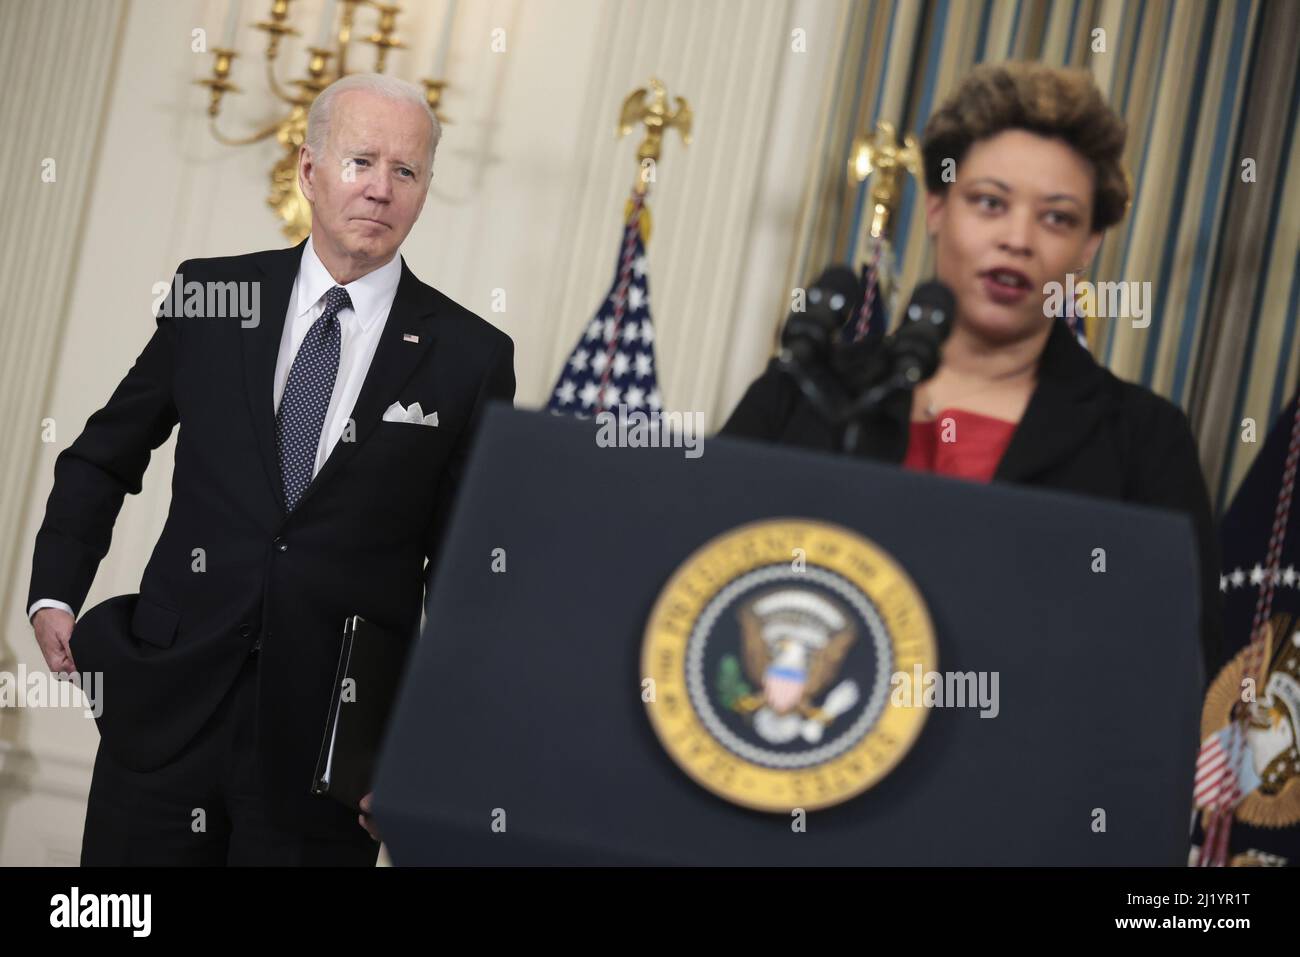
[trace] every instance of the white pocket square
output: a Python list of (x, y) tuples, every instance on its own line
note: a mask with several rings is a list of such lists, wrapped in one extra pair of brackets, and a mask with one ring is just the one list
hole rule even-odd
[(408, 423), (434, 427), (438, 427), (438, 414), (436, 410), (425, 415), (418, 401), (411, 404), (410, 408), (404, 408), (400, 402), (395, 402), (385, 411), (382, 421)]

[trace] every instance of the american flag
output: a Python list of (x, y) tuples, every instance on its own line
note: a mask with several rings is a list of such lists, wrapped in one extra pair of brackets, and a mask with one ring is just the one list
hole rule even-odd
[(605, 299), (568, 358), (552, 392), (547, 407), (552, 413), (576, 415), (584, 419), (622, 405), (630, 412), (640, 411), (654, 418), (662, 409), (654, 356), (654, 330), (651, 319), (646, 258), (641, 226), (644, 197), (634, 192), (631, 212), (624, 230), (613, 283)]
[(1241, 738), (1242, 732), (1239, 724), (1234, 722), (1206, 738), (1201, 746), (1197, 761), (1194, 788), (1194, 800), (1197, 808), (1213, 811), (1233, 807), (1247, 794), (1254, 790), (1260, 782), (1254, 768), (1251, 751)]

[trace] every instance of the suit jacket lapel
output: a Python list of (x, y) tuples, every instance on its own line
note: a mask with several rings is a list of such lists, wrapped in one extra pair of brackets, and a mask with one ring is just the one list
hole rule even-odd
[[(913, 394), (908, 391), (895, 394), (883, 402), (878, 413), (870, 417), (865, 421), (859, 434), (856, 455), (874, 460), (901, 463), (906, 456), (910, 437), (910, 418)], [(838, 438), (843, 435), (843, 428), (835, 431)]]
[(275, 502), (284, 510), (283, 486), (275, 440), (274, 375), (289, 302), (306, 241), (295, 247), (265, 252), (259, 255), (257, 264), (263, 275), (264, 286), (261, 297), (262, 313), (256, 326), (240, 330), (244, 363), (245, 389), (257, 444)]
[(995, 474), (995, 481), (1023, 482), (1070, 456), (1082, 444), (1108, 411), (1108, 406), (1100, 396), (1106, 373), (1074, 338), (1066, 323), (1053, 319), (1054, 325), (1040, 361), (1038, 384)]
[[(1066, 324), (1056, 319), (1040, 360), (1037, 386), (995, 474), (995, 481), (1024, 482), (1074, 453), (1109, 409), (1100, 392), (1106, 373), (1077, 342)], [(910, 435), (911, 393), (900, 393), (885, 403), (880, 413), (865, 423), (859, 443), (859, 454), (867, 458), (901, 463), (906, 456)], [(820, 417), (806, 406), (801, 407), (808, 418), (820, 424)], [(797, 433), (814, 425), (811, 421), (790, 430)]]
[[(436, 299), (432, 292), (411, 273), (403, 259), (398, 289), (361, 389), (350, 416), (354, 424), (354, 441), (337, 441), (328, 457), (299, 500), (298, 508), (352, 456), (377, 429), (384, 411), (397, 397), (435, 341)], [(418, 336), (418, 343), (404, 338), (408, 333)]]

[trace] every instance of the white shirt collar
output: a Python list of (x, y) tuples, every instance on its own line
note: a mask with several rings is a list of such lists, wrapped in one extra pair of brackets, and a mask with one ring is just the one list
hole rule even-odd
[[(401, 275), (401, 253), (395, 253), (389, 262), (343, 287), (349, 294), (355, 315), (362, 329), (367, 330), (387, 309), (383, 308), (393, 301)], [(311, 236), (309, 236), (302, 257), (297, 279), (296, 317), (301, 316), (317, 305), (326, 292), (337, 284), (315, 252)]]

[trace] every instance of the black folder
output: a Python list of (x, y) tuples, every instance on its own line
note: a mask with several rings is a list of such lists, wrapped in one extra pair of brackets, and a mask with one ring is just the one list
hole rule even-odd
[(408, 648), (407, 642), (355, 615), (346, 621), (335, 682), (312, 788), (312, 794), (330, 796), (357, 811), (362, 797), (371, 790), (373, 769), (396, 695)]

